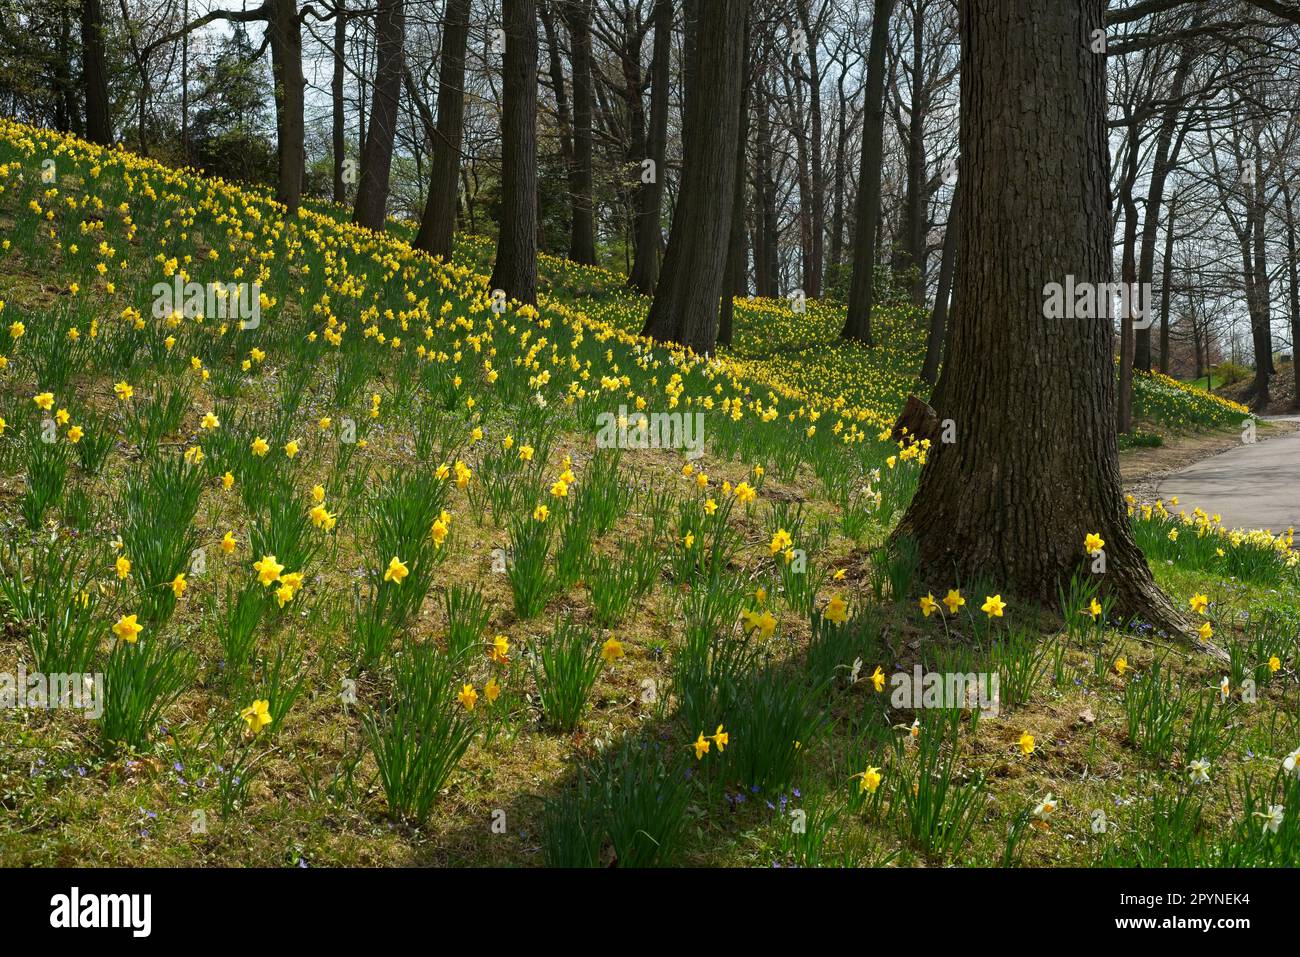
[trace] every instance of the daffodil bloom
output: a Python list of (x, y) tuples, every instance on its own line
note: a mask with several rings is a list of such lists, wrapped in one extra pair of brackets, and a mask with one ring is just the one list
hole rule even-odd
[(296, 440), (291, 440), (285, 444), (284, 451), (287, 457), (292, 458), (298, 454), (299, 446)]
[(219, 426), (219, 418), (209, 410), (204, 416), (201, 422), (201, 428), (207, 430), (217, 429)]
[(928, 593), (920, 599), (918, 603), (919, 607), (922, 612), (924, 617), (928, 618), (939, 606), (931, 593)]
[(697, 760), (701, 760), (703, 756), (709, 752), (710, 747), (710, 743), (701, 730), (697, 739), (692, 746), (693, 746)]
[(44, 392), (38, 394), (33, 397), (33, 401), (42, 411), (49, 411), (53, 408), (54, 396), (52, 392)]
[(1099, 534), (1090, 532), (1086, 534), (1084, 543), (1085, 553), (1091, 555), (1101, 550), (1104, 546), (1105, 542)]
[(325, 490), (323, 486), (317, 483), (312, 490), (312, 498), (317, 503), (322, 503), (325, 498)]
[(882, 778), (879, 767), (869, 766), (863, 772), (853, 776), (860, 779), (859, 789), (861, 793), (875, 793), (881, 784)]
[(536, 507), (533, 513), (534, 520), (540, 522), (545, 522), (549, 516), (549, 510), (547, 506), (543, 504)]
[(1121, 656), (1115, 660), (1114, 666), (1116, 671), (1122, 677), (1129, 668), (1129, 663), (1125, 657)]
[(464, 707), (466, 711), (471, 711), (474, 709), (478, 696), (476, 691), (471, 684), (465, 683), (462, 687), (461, 691), (457, 694), (457, 701)]
[(119, 580), (125, 579), (130, 573), (132, 566), (131, 560), (124, 556), (118, 556), (115, 562), (115, 568)]
[(391, 581), (399, 585), (402, 583), (409, 574), (409, 567), (395, 555), (390, 561), (384, 575), (384, 581)]
[(493, 639), (493, 643), (489, 653), (491, 660), (499, 664), (503, 664), (509, 661), (509, 640), (507, 636), (503, 634), (499, 634)]
[(1020, 736), (1018, 743), (1019, 748), (1022, 754), (1027, 756), (1033, 753), (1036, 747), (1035, 737), (1027, 731)]
[[(73, 425), (68, 433), (68, 438), (71, 443), (76, 444), (84, 437), (84, 431), (80, 425)], [(0, 431), (2, 431), (2, 425), (0, 425)]]
[(1254, 816), (1260, 817), (1263, 822), (1262, 826), (1265, 831), (1271, 833), (1277, 833), (1284, 820), (1284, 813), (1285, 809), (1283, 805), (1271, 805), (1266, 812), (1254, 812)]
[(182, 598), (188, 585), (185, 574), (183, 573), (178, 573), (171, 582), (171, 588), (176, 599)]
[(1000, 594), (987, 597), (980, 609), (990, 617), (1002, 617), (1006, 604), (1001, 598)]
[(1091, 600), (1087, 610), (1094, 620), (1102, 613), (1103, 609), (1101, 605), (1094, 596)]
[(878, 665), (870, 676), (870, 680), (876, 692), (883, 692), (886, 681), (886, 678), (881, 667)]
[(264, 457), (269, 451), (270, 446), (267, 441), (258, 435), (251, 443), (251, 450), (255, 456)]
[(136, 614), (121, 616), (112, 627), (112, 632), (119, 640), (134, 644), (144, 629), (138, 623)]
[(223, 537), (220, 544), (222, 551), (226, 554), (231, 554), (237, 548), (237, 542), (232, 532), (227, 531)]
[(491, 704), (497, 700), (501, 692), (501, 686), (493, 676), (486, 681), (484, 692), (487, 702)]
[(1044, 822), (1057, 809), (1057, 801), (1052, 793), (1048, 792), (1046, 796), (1040, 800), (1033, 810), (1033, 816)]
[(967, 602), (961, 595), (959, 590), (955, 589), (950, 589), (942, 602), (948, 609), (949, 614), (955, 615), (958, 609)]
[(1191, 608), (1195, 613), (1202, 614), (1206, 612), (1208, 605), (1208, 596), (1201, 594), (1194, 594), (1191, 598), (1189, 603)]
[(279, 580), (285, 566), (279, 563), (274, 555), (267, 555), (253, 564), (254, 570), (258, 572), (258, 580), (263, 586), (268, 587)]
[(222, 475), (222, 485), (224, 490), (229, 491), (233, 486), (235, 482), (235, 477), (231, 472), (227, 471)]
[(1281, 667), (1281, 659), (1275, 655), (1269, 658), (1267, 665), (1269, 669), (1270, 673), (1276, 673)]
[(1297, 748), (1287, 755), (1282, 764), (1283, 770), (1295, 777), (1300, 778), (1300, 748)]
[(1203, 758), (1191, 761), (1188, 765), (1189, 778), (1193, 784), (1208, 784), (1210, 780), (1208, 772), (1211, 764)]
[(115, 384), (114, 391), (118, 399), (124, 402), (130, 400), (134, 394), (134, 390), (131, 385), (123, 381)]
[(1198, 630), (1198, 634), (1202, 641), (1207, 641), (1213, 634), (1213, 629), (1209, 621), (1204, 621), (1200, 626)]
[(611, 636), (603, 644), (601, 650), (601, 658), (608, 664), (613, 664), (613, 662), (623, 657), (625, 653), (622, 644), (615, 638)]
[(240, 712), (241, 718), (246, 722), (248, 733), (256, 735), (265, 727), (272, 723), (272, 719), (269, 713), (269, 701), (265, 699), (258, 699)]
[(836, 595), (831, 598), (825, 612), (825, 617), (832, 622), (838, 625), (842, 625), (848, 621), (848, 605), (841, 596)]

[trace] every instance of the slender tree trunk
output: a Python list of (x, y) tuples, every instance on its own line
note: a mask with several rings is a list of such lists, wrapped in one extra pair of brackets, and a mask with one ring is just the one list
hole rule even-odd
[(732, 342), (734, 318), (734, 298), (747, 294), (748, 251), (746, 237), (746, 183), (749, 99), (750, 53), (750, 25), (747, 18), (745, 28), (743, 76), (739, 109), (739, 127), (736, 144), (735, 171), (731, 226), (728, 244), (728, 262), (719, 309), (718, 344), (730, 346)]
[(1176, 223), (1178, 194), (1176, 192), (1169, 203), (1165, 231), (1165, 237), (1163, 253), (1161, 301), (1160, 354), (1159, 371), (1164, 374), (1169, 374), (1169, 330), (1170, 306), (1172, 290), (1172, 268), (1174, 232)]
[(996, 593), (1052, 603), (1071, 575), (1091, 570), (1083, 539), (1091, 531), (1105, 539), (1103, 589), (1116, 597), (1120, 614), (1138, 614), (1158, 627), (1189, 636), (1190, 626), (1158, 588), (1132, 535), (1121, 486), (1116, 435), (1112, 327), (1109, 319), (1046, 319), (1043, 284), (1071, 275), (1110, 282), (1111, 258), (1105, 63), (1083, 40), (1104, 25), (1104, 0), (1005, 0), (960, 0), (962, 55), (956, 307), (950, 323), (947, 354), (932, 401), (941, 421), (952, 420), (957, 441), (935, 444), (897, 535), (912, 535), (935, 588), (987, 579)]
[[(1121, 318), (1119, 380), (1116, 427), (1119, 433), (1126, 434), (1132, 431), (1132, 385), (1134, 364), (1135, 300), (1131, 294)], [(1121, 280), (1131, 291), (1137, 280), (1136, 244), (1137, 238), (1137, 212), (1132, 190), (1137, 171), (1137, 146), (1135, 140), (1129, 154), (1129, 168), (1120, 189), (1125, 221), (1122, 252)], [(1106, 313), (1109, 318), (1112, 301), (1107, 296)], [(1130, 136), (1136, 136), (1136, 127), (1130, 127)]]
[(304, 164), (304, 91), (305, 83), (302, 66), (301, 28), (295, 0), (266, 0), (269, 16), (267, 25), (272, 56), (272, 70), (276, 93), (278, 180), (276, 199), (286, 206), (291, 215), (296, 214), (301, 198)]
[(537, 280), (537, 205), (536, 122), (538, 54), (536, 30), (537, 22), (535, 0), (503, 0), (503, 24), (506, 37), (504, 65), (502, 132), (502, 189), (501, 216), (494, 269), (490, 282), (491, 288), (503, 290), (509, 298), (535, 305)]
[(869, 51), (862, 153), (856, 207), (855, 247), (847, 319), (840, 336), (874, 346), (870, 313), (873, 305), (877, 226), (879, 227), (884, 119), (885, 55), (888, 42), (889, 21), (895, 0), (875, 0)]
[(748, 0), (709, 0), (697, 9), (694, 63), (686, 95), (682, 180), (661, 275), (642, 334), (663, 341), (674, 341), (702, 355), (714, 352), (718, 328), (718, 306), (725, 276), (734, 197), (735, 158), (740, 121), (738, 104), (743, 80), (744, 39)]
[(924, 68), (923, 44), (924, 34), (924, 5), (917, 2), (912, 27), (912, 52), (911, 75), (912, 97), (909, 116), (906, 154), (907, 169), (902, 236), (903, 242), (899, 264), (903, 270), (915, 270), (911, 284), (911, 300), (913, 305), (924, 307), (926, 295), (925, 260), (927, 231), (927, 193), (925, 143), (924, 138), (927, 93), (922, 79)]
[(91, 142), (106, 146), (113, 144), (113, 130), (108, 88), (104, 33), (105, 25), (101, 0), (81, 0), (82, 64), (86, 122), (85, 126), (86, 136)]
[(825, 269), (825, 238), (826, 176), (823, 153), (824, 122), (821, 95), (821, 75), (818, 54), (819, 40), (810, 17), (807, 0), (800, 0), (798, 10), (809, 48), (809, 112), (811, 131), (810, 146), (811, 230), (809, 275), (806, 280), (805, 291), (809, 298), (820, 298), (822, 294), (822, 280)]
[(1282, 189), (1284, 203), (1289, 286), (1292, 366), (1292, 373), (1297, 383), (1294, 391), (1292, 409), (1300, 411), (1300, 377), (1296, 377), (1296, 370), (1300, 368), (1300, 255), (1298, 255), (1297, 220), (1291, 188), (1288, 181), (1283, 180)]
[(332, 107), (333, 201), (341, 205), (346, 202), (346, 184), (345, 177), (346, 145), (344, 85), (346, 73), (346, 32), (347, 18), (344, 0), (334, 0), (335, 10), (333, 65), (331, 85)]
[(845, 220), (844, 214), (846, 183), (848, 122), (847, 118), (848, 102), (843, 90), (843, 73), (838, 82), (838, 99), (837, 126), (833, 175), (833, 189), (830, 252), (828, 271), (836, 268), (842, 263)]
[(636, 158), (651, 160), (651, 167), (639, 169), (640, 180), (635, 197), (635, 254), (628, 280), (628, 285), (647, 295), (652, 294), (657, 282), (662, 251), (661, 216), (669, 108), (673, 7), (672, 0), (655, 0), (652, 15), (655, 33), (651, 63), (651, 94), (646, 156)]
[(592, 87), (591, 0), (566, 0), (560, 8), (570, 35), (570, 49), (573, 80), (573, 163), (570, 170), (571, 233), (568, 259), (578, 263), (595, 264), (592, 154), (593, 150), (592, 127), (593, 91)]
[(923, 380), (931, 385), (935, 384), (941, 356), (944, 346), (950, 296), (954, 272), (958, 231), (958, 219), (960, 185), (954, 191), (942, 249), (935, 303), (931, 313), (925, 358), (921, 375)]
[(458, 204), (458, 178), (464, 129), (464, 96), (465, 66), (471, 0), (448, 0), (444, 21), (439, 70), (436, 131), (432, 147), (430, 182), (424, 211), (414, 244), (416, 248), (450, 262), (453, 250), (453, 240)]
[(404, 16), (404, 0), (379, 0), (376, 18), (377, 62), (371, 115), (354, 209), (354, 223), (376, 231), (384, 231), (391, 165), (399, 109), (403, 70)]

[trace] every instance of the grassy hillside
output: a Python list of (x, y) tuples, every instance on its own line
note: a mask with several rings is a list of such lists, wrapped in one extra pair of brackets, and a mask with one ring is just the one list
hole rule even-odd
[[(623, 291), (618, 275), (547, 260), (539, 309), (491, 300), (479, 242), (445, 265), (312, 208), (290, 221), (266, 197), (50, 133), (0, 121), (0, 525), (3, 529), (0, 672), (99, 673), (105, 709), (95, 721), (71, 709), (0, 708), (0, 860), (12, 864), (542, 864), (847, 865), (1300, 863), (1300, 817), (1270, 808), (1300, 806), (1296, 664), (1300, 577), (1291, 537), (1232, 531), (1179, 503), (1133, 503), (1134, 526), (1159, 578), (1232, 652), (1227, 665), (1189, 656), (1139, 621), (1113, 621), (1087, 573), (1086, 528), (1078, 529), (1081, 570), (1060, 618), (1010, 600), (995, 581), (954, 581), (925, 596), (911, 548), (881, 548), (910, 497), (929, 448), (881, 435), (915, 381), (918, 334), (905, 312), (878, 316), (884, 348), (835, 345), (840, 318), (833, 304), (739, 303), (735, 349), (707, 361), (635, 338), (646, 302)], [(1231, 421), (1241, 410), (1156, 379), (1138, 383), (1139, 408), (1171, 429)], [(900, 694), (913, 671), (997, 676), (998, 696), (984, 709)], [(259, 284), (260, 296), (228, 319), (161, 299), (180, 282)], [(640, 412), (678, 415), (676, 441), (646, 448), (624, 429)]]

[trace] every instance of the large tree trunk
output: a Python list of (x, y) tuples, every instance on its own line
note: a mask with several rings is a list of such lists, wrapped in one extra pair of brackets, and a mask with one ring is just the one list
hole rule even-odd
[(869, 47), (862, 153), (856, 206), (855, 243), (847, 318), (841, 333), (842, 338), (857, 340), (869, 346), (874, 344), (871, 323), (871, 312), (873, 304), (877, 230), (880, 214), (884, 112), (885, 60), (890, 18), (894, 0), (875, 0), (872, 30)]
[(277, 129), (278, 181), (276, 199), (286, 206), (291, 215), (296, 214), (301, 199), (304, 165), (304, 91), (305, 83), (302, 66), (301, 28), (295, 0), (266, 0), (272, 59), (272, 70), (276, 93), (275, 97)]
[(1046, 319), (1043, 285), (1073, 277), (1108, 284), (1112, 275), (1108, 193), (1105, 59), (1090, 52), (1086, 39), (1104, 24), (1104, 0), (1002, 0), (960, 0), (962, 60), (956, 301), (945, 362), (932, 401), (940, 419), (955, 423), (956, 442), (936, 443), (897, 534), (914, 536), (933, 586), (985, 579), (1001, 594), (1052, 603), (1061, 584), (1088, 567), (1083, 537), (1093, 531), (1105, 538), (1104, 590), (1116, 597), (1120, 612), (1137, 614), (1161, 628), (1188, 636), (1191, 628), (1159, 589), (1133, 537), (1121, 488), (1116, 437), (1112, 331), (1110, 319)]
[(592, 84), (591, 0), (565, 0), (560, 10), (570, 35), (570, 52), (573, 80), (573, 163), (570, 169), (569, 186), (571, 206), (571, 233), (568, 259), (579, 263), (595, 264), (592, 154), (593, 150), (592, 129), (593, 92)]
[(712, 353), (717, 342), (719, 297), (722, 293), (734, 198), (735, 156), (740, 119), (738, 107), (743, 79), (744, 34), (748, 0), (708, 0), (698, 6), (691, 83), (687, 86), (682, 180), (661, 275), (642, 334), (663, 341), (676, 341), (702, 355)]
[(642, 174), (636, 193), (635, 208), (635, 254), (627, 284), (647, 295), (652, 294), (657, 283), (662, 249), (661, 215), (669, 108), (673, 9), (672, 0), (655, 0), (652, 16), (655, 34), (652, 50), (650, 111), (646, 155), (637, 159), (649, 159), (652, 164), (649, 171), (637, 171)]
[(377, 231), (384, 231), (392, 156), (398, 116), (403, 73), (404, 13), (404, 0), (379, 0), (376, 17), (377, 63), (370, 122), (361, 167), (361, 174), (354, 206), (354, 221), (359, 225)]
[(346, 202), (346, 184), (344, 172), (346, 157), (346, 132), (344, 86), (346, 71), (346, 34), (347, 16), (345, 10), (345, 0), (335, 0), (335, 24), (331, 89), (332, 103), (333, 201), (340, 205)]
[(107, 146), (113, 143), (111, 109), (108, 91), (104, 33), (105, 24), (100, 0), (82, 0), (81, 9), (82, 64), (86, 122), (85, 127), (86, 137), (92, 142)]
[(504, 290), (508, 297), (530, 304), (536, 303), (538, 214), (537, 207), (536, 122), (538, 53), (536, 32), (537, 22), (535, 0), (503, 0), (503, 25), (506, 38), (505, 44), (502, 129), (502, 201), (495, 264), (490, 282), (491, 288)]
[(413, 247), (448, 261), (452, 258), (454, 232), (458, 203), (458, 182), (464, 126), (464, 87), (466, 50), (469, 27), (470, 0), (447, 0), (440, 57), (436, 131), (432, 146), (430, 182), (424, 211)]

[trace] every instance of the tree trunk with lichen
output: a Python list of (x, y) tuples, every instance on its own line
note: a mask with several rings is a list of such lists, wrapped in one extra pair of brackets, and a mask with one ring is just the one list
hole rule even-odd
[(1110, 319), (1049, 319), (1044, 317), (1044, 286), (1073, 275), (1077, 281), (1111, 282), (1105, 56), (1091, 52), (1087, 39), (1105, 26), (1103, 0), (1004, 0), (995, 4), (961, 0), (962, 74), (959, 178), (961, 182), (955, 291), (961, 306), (952, 318), (947, 356), (931, 402), (940, 420), (955, 425), (955, 443), (935, 442), (916, 493), (896, 534), (913, 536), (935, 588), (984, 577), (1004, 594), (1053, 604), (1073, 573), (1090, 571), (1084, 536), (1096, 532), (1106, 540), (1102, 591), (1115, 597), (1120, 614), (1135, 615), (1171, 633), (1191, 638), (1192, 628), (1157, 585), (1130, 528), (1120, 480), (1115, 422), (1114, 337)]

